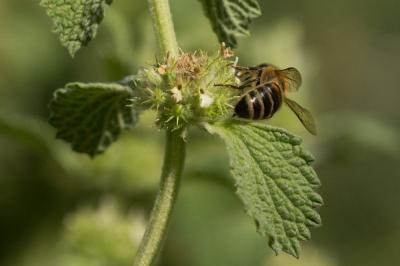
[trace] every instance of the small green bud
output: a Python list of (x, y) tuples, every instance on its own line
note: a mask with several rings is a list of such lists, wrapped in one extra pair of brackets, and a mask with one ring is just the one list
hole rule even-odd
[(157, 69), (152, 68), (148, 68), (143, 70), (143, 74), (147, 81), (152, 84), (156, 85), (160, 85), (162, 82), (163, 81), (161, 75), (155, 70)]
[(166, 96), (164, 91), (160, 88), (157, 87), (153, 89), (147, 88), (146, 89), (147, 95), (147, 99), (145, 99), (142, 103), (145, 107), (158, 110), (163, 103), (165, 102)]

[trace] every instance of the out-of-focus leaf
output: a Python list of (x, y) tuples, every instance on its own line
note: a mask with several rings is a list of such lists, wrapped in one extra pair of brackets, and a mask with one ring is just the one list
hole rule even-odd
[(98, 209), (95, 210), (83, 207), (73, 214), (68, 216), (65, 222), (65, 227), (57, 257), (53, 265), (70, 266), (80, 266), (111, 265), (118, 266), (129, 265), (133, 258), (145, 228), (145, 222), (142, 214), (138, 211), (127, 214), (123, 213), (118, 207), (117, 202), (112, 198), (106, 198), (101, 203)]
[(49, 17), (53, 20), (54, 30), (59, 36), (61, 42), (68, 50), (71, 56), (74, 56), (77, 51), (83, 46), (85, 46), (95, 37), (99, 23), (101, 22), (104, 16), (104, 9), (106, 4), (111, 4), (112, 0), (42, 0), (40, 3), (46, 10)]
[[(243, 211), (240, 207), (241, 203), (232, 190), (226, 183), (215, 183), (211, 178), (220, 179), (223, 177), (215, 175), (206, 180), (204, 176), (190, 175), (189, 173), (184, 177), (189, 177), (184, 183), (179, 195), (180, 199), (177, 203), (171, 228), (171, 232), (168, 237), (168, 242), (164, 254), (170, 265), (213, 266), (235, 266), (254, 265), (261, 266), (265, 256), (265, 241), (254, 233), (254, 229), (252, 224), (247, 217), (243, 215)], [(204, 157), (209, 156), (205, 152)], [(179, 256), (174, 255), (178, 252)], [(184, 251), (181, 247), (185, 247)]]
[[(134, 37), (133, 39), (134, 33), (130, 20), (119, 10), (115, 8), (111, 8), (107, 13), (107, 20), (105, 20), (103, 24), (104, 30), (108, 32), (106, 41), (102, 42), (102, 46), (100, 50), (101, 55), (107, 59), (109, 63), (113, 61), (118, 62), (124, 66), (128, 68), (128, 71), (136, 68), (138, 60), (139, 54), (135, 46)], [(136, 60), (132, 60), (132, 58), (136, 58)]]
[(209, 19), (212, 25), (213, 30), (217, 35), (220, 42), (224, 42), (229, 46), (234, 48), (237, 44), (237, 37), (249, 36), (249, 26), (252, 20), (253, 19), (261, 15), (261, 11), (257, 0), (200, 0), (206, 15)]
[(27, 117), (25, 116), (12, 114), (4, 112), (0, 112), (0, 136), (4, 136), (17, 141), (31, 148), (40, 154), (46, 156), (50, 156), (54, 154), (53, 143), (50, 128), (47, 124), (42, 124), (40, 120), (37, 120), (32, 117)]
[(323, 204), (322, 197), (313, 190), (321, 184), (310, 164), (313, 160), (313, 156), (302, 148), (300, 139), (284, 130), (263, 124), (253, 123), (234, 123), (221, 125), (208, 126), (209, 131), (217, 133), (226, 143), (231, 165), (231, 172), (236, 182), (237, 192), (244, 203), (247, 213), (255, 220), (258, 231), (261, 235), (269, 237), (270, 246), (276, 253), (284, 251), (298, 258), (300, 249), (300, 240), (310, 239), (311, 235), (308, 227), (312, 227), (321, 225), (321, 219), (315, 208)]
[(0, 112), (0, 137), (5, 137), (21, 145), (25, 145), (29, 150), (39, 155), (44, 159), (49, 160), (57, 166), (60, 170), (69, 174), (72, 176), (77, 176), (87, 172), (88, 167), (83, 162), (82, 158), (71, 152), (61, 143), (55, 140), (53, 136), (52, 129), (49, 124), (42, 120), (37, 119), (27, 114), (12, 114), (4, 112)]
[(131, 128), (136, 122), (138, 113), (131, 105), (132, 91), (129, 87), (121, 85), (117, 83), (69, 83), (65, 88), (59, 89), (55, 92), (54, 97), (50, 104), (51, 113), (49, 123), (57, 129), (57, 137), (65, 140), (70, 143), (75, 151), (89, 154), (92, 157), (102, 152), (113, 142), (117, 139), (122, 130)]

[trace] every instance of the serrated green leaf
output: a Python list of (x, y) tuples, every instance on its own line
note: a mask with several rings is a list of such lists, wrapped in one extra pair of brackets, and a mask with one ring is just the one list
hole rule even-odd
[(53, 20), (54, 30), (59, 36), (61, 42), (68, 50), (71, 56), (74, 56), (77, 51), (83, 46), (85, 46), (95, 37), (99, 23), (102, 21), (104, 14), (104, 9), (106, 4), (110, 5), (113, 0), (41, 0), (40, 5), (44, 7), (49, 17)]
[(55, 92), (53, 100), (49, 103), (51, 112), (49, 121), (51, 125), (57, 129), (57, 137), (65, 140), (71, 144), (73, 149), (78, 152), (86, 153), (93, 156), (102, 152), (113, 142), (116, 140), (122, 130), (131, 128), (136, 122), (138, 113), (132, 106), (132, 91), (129, 87), (121, 85), (117, 83), (69, 83), (65, 88), (59, 89)]
[(237, 44), (237, 38), (250, 35), (248, 29), (250, 24), (253, 19), (261, 15), (261, 11), (257, 0), (200, 0), (203, 6), (204, 12), (211, 22), (213, 30), (217, 35), (220, 42), (225, 42), (230, 47), (235, 47)]
[(212, 133), (217, 133), (226, 143), (231, 165), (231, 172), (236, 182), (237, 193), (243, 202), (247, 212), (255, 221), (258, 231), (261, 235), (269, 237), (269, 244), (276, 253), (284, 251), (298, 258), (300, 249), (300, 240), (309, 240), (311, 236), (309, 228), (321, 225), (321, 219), (315, 208), (323, 204), (322, 197), (313, 190), (321, 184), (311, 165), (314, 157), (301, 146), (301, 139), (289, 133), (285, 130), (258, 123), (238, 123), (208, 126), (208, 130)]

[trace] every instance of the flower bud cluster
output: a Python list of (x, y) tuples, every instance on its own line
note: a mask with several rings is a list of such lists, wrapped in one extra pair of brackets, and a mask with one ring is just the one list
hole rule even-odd
[(138, 97), (139, 101), (143, 108), (157, 110), (158, 114), (157, 119), (157, 124), (162, 128), (173, 130), (192, 124), (207, 122), (214, 122), (229, 119), (233, 113), (233, 108), (239, 92), (231, 88), (217, 85), (226, 84), (236, 84), (234, 70), (232, 66), (234, 62), (230, 59), (233, 55), (225, 47), (215, 55), (209, 56), (204, 52), (185, 53), (181, 52), (176, 58), (168, 56), (158, 65), (146, 68), (140, 71), (138, 75), (138, 87), (140, 91)]

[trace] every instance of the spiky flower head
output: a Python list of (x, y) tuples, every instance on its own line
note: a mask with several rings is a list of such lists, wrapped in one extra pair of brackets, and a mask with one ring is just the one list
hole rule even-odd
[(235, 63), (232, 61), (233, 53), (222, 45), (221, 51), (211, 56), (202, 51), (197, 51), (193, 53), (186, 53), (181, 51), (177, 57), (166, 56), (162, 62), (156, 65), (144, 69), (138, 73), (139, 87), (138, 97), (140, 100), (140, 104), (145, 108), (150, 108), (158, 111), (157, 124), (162, 128), (172, 130), (180, 128), (190, 124), (219, 121), (230, 118), (233, 113), (233, 108), (239, 92), (226, 87), (216, 86), (216, 84), (236, 84), (235, 74), (231, 64)]

